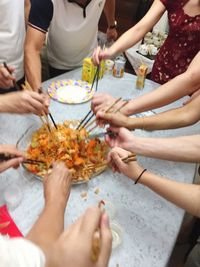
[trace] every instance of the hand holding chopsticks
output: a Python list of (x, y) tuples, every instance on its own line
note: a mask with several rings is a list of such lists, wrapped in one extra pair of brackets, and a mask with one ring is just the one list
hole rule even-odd
[[(91, 119), (96, 115), (90, 110), (88, 113), (82, 120), (77, 128), (79, 130), (81, 130), (83, 128), (88, 129), (88, 127), (92, 126), (92, 124), (96, 122), (96, 118), (91, 121)], [(115, 100), (113, 104), (110, 107), (109, 106), (105, 112), (106, 113), (115, 113), (119, 112), (122, 108), (128, 104), (128, 101), (122, 101), (122, 98), (119, 98)], [(99, 126), (97, 124), (87, 131), (90, 133), (96, 128)], [(120, 103), (121, 101), (122, 103), (115, 109), (116, 104)]]
[[(40, 118), (43, 124), (46, 124), (47, 126), (48, 131), (51, 132), (52, 130), (51, 131), (51, 126), (49, 122), (48, 116), (49, 114), (49, 116), (52, 121), (55, 128), (58, 129), (54, 119), (53, 118), (52, 114), (49, 112), (47, 116), (43, 111), (43, 116), (40, 116)], [(25, 81), (25, 85), (22, 85), (22, 87), (24, 90), (33, 91), (31, 87), (27, 81)], [(40, 87), (38, 91), (41, 95), (43, 93), (43, 89), (41, 88)]]
[[(21, 89), (17, 83), (15, 78), (12, 76), (13, 70), (11, 70), (11, 67), (10, 69), (5, 61), (3, 64), (4, 67), (11, 76), (10, 77), (10, 81), (12, 81), (13, 85), (16, 89), (16, 90), (20, 91)], [(13, 86), (8, 86), (11, 87)], [(7, 89), (9, 89), (8, 87)]]

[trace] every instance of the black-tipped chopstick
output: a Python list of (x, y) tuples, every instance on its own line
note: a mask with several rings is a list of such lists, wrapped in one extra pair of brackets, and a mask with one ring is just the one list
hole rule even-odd
[[(20, 86), (17, 84), (16, 80), (13, 80), (13, 84), (15, 88), (19, 91), (21, 90)], [(5, 62), (3, 62), (3, 65), (9, 73), (10, 74), (12, 75), (12, 73), (8, 67), (7, 63)]]
[(45, 164), (46, 166), (46, 162), (37, 160), (27, 159), (22, 162), (25, 164), (31, 164), (35, 165), (40, 164)]
[(91, 109), (81, 121), (77, 127), (76, 129), (77, 131), (80, 127), (88, 117), (92, 112), (92, 111)]
[(94, 85), (98, 72), (99, 69), (98, 66), (94, 76), (92, 84), (90, 89), (90, 93), (92, 90)]
[[(19, 157), (18, 155), (6, 153), (0, 153), (0, 162), (6, 161)], [(46, 164), (46, 162), (38, 160), (29, 159), (25, 159), (23, 162), (23, 163), (34, 164)]]
[(86, 121), (81, 127), (81, 129), (85, 127), (90, 120), (95, 116), (94, 112)]
[[(53, 117), (51, 113), (49, 111), (49, 114), (48, 114), (55, 128), (58, 129), (58, 128)], [(41, 88), (39, 88), (38, 91), (40, 94), (43, 93), (43, 89)]]
[(99, 75), (100, 69), (100, 65), (97, 66), (96, 77), (96, 84), (95, 91), (97, 92), (98, 87)]

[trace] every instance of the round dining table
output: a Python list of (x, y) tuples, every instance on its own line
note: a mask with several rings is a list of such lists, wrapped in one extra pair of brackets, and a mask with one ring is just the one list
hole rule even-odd
[[(104, 200), (110, 203), (115, 212), (111, 219), (111, 223), (120, 225), (121, 235), (121, 240), (116, 248), (112, 250), (109, 267), (162, 267), (167, 266), (179, 232), (184, 215), (184, 211), (156, 194), (144, 186), (139, 184), (135, 185), (133, 181), (118, 173), (114, 173), (109, 169), (106, 170), (86, 183), (72, 186), (70, 197), (67, 206), (65, 214), (65, 229), (72, 223), (85, 211), (88, 206), (97, 204), (100, 200)], [(15, 208), (9, 210), (10, 214), (22, 233), (26, 235), (38, 217), (44, 206), (43, 187), (42, 182), (34, 178), (21, 167), (17, 170), (11, 169), (1, 174), (0, 183), (0, 204), (4, 203), (3, 195), (5, 191), (10, 185), (14, 184), (20, 187), (22, 194), (22, 199), (19, 205)], [(135, 89), (136, 80), (136, 76), (126, 73), (123, 78), (117, 78), (108, 75), (99, 80), (98, 87), (98, 92), (105, 92), (117, 97), (121, 97), (125, 99), (135, 98), (160, 86), (150, 80), (146, 80), (144, 89), (140, 90)], [(138, 160), (141, 165), (151, 171), (158, 174), (180, 182), (192, 183), (195, 175), (196, 165), (194, 164), (174, 162), (138, 156)], [(6, 144), (16, 144), (18, 140), (28, 128), (32, 125), (40, 127), (42, 123), (36, 115), (24, 115), (0, 114), (0, 125), (1, 131), (0, 142)], [(70, 105), (51, 100), (50, 111), (57, 123), (62, 122), (65, 120), (82, 119), (90, 109), (91, 102)], [(135, 130), (133, 134), (146, 137), (168, 137), (195, 134), (199, 133), (199, 124), (175, 130), (157, 131), (150, 132), (142, 130)], [(77, 69), (43, 83), (43, 88), (46, 90), (53, 80), (68, 79), (81, 79), (81, 69)], [(140, 116), (150, 115), (164, 110), (182, 105), (183, 99), (160, 109), (142, 113)], [(82, 192), (87, 192), (87, 198), (82, 197)], [(99, 128), (98, 131), (105, 131)]]

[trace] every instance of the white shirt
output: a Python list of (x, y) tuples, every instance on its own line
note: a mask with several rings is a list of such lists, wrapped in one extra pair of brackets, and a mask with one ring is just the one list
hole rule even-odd
[(41, 249), (29, 241), (23, 238), (15, 238), (9, 239), (0, 235), (0, 266), (3, 267), (44, 267), (45, 265), (45, 258), (44, 254)]
[(9, 65), (13, 66), (16, 70), (14, 74), (17, 80), (21, 79), (24, 75), (23, 59), (24, 47), (25, 31), (24, 4), (24, 0), (0, 0), (0, 65), (5, 61)]
[(52, 0), (54, 9), (53, 16), (50, 26), (48, 35), (47, 48), (49, 62), (52, 67), (59, 69), (72, 69), (82, 65), (82, 62), (85, 57), (91, 56), (94, 49), (97, 45), (97, 38), (98, 26), (99, 20), (105, 4), (105, 0), (94, 0), (90, 2), (86, 9), (86, 16), (84, 19), (83, 13), (83, 9), (74, 3), (70, 3), (64, 0)]

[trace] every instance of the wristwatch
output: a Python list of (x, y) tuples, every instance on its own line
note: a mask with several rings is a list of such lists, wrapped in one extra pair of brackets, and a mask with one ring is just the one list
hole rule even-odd
[(112, 29), (116, 29), (117, 27), (117, 21), (115, 20), (113, 25), (111, 25), (107, 28)]

